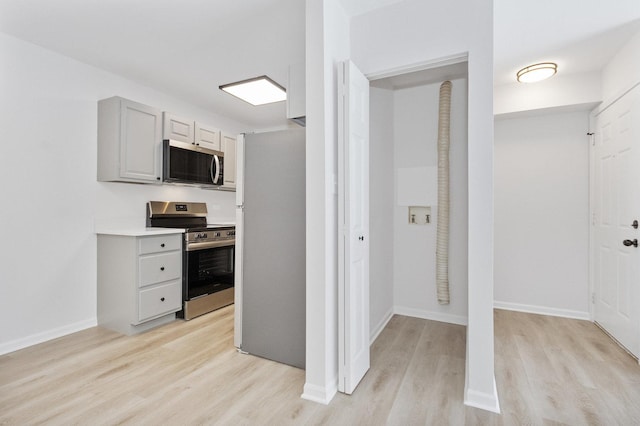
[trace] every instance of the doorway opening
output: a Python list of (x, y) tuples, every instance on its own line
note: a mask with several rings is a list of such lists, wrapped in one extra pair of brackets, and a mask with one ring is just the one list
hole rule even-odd
[[(468, 181), (467, 129), (468, 69), (466, 57), (370, 78), (370, 308), (371, 342), (382, 331), (393, 314), (397, 314), (463, 325), (467, 325), (468, 247)], [(437, 165), (439, 86), (446, 80), (452, 81), (450, 127), (450, 200), (449, 279), (451, 300), (448, 305), (439, 305), (436, 291)], [(415, 218), (412, 222), (411, 211), (426, 217)]]

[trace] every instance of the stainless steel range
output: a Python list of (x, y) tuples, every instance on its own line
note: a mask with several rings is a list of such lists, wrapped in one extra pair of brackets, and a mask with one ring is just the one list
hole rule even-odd
[(231, 225), (207, 224), (207, 203), (149, 201), (147, 205), (147, 227), (184, 228), (183, 249), (183, 309), (177, 313), (178, 317), (188, 320), (228, 305), (234, 303), (235, 226)]

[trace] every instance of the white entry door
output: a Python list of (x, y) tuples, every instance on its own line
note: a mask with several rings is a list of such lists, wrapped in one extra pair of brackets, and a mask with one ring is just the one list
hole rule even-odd
[(640, 87), (636, 87), (596, 116), (594, 133), (593, 158), (593, 243), (594, 320), (636, 356), (640, 356), (640, 249), (636, 246), (640, 235), (636, 221), (640, 221)]
[(339, 390), (350, 395), (369, 369), (370, 363), (369, 346), (369, 147), (369, 80), (350, 62), (339, 63), (338, 151), (339, 169), (338, 202), (339, 206), (339, 296)]

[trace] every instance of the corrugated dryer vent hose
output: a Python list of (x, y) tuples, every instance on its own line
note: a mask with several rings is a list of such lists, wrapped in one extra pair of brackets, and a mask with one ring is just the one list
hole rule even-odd
[(440, 87), (439, 102), (438, 137), (437, 149), (438, 155), (438, 196), (437, 219), (436, 264), (436, 276), (437, 296), (439, 304), (450, 304), (448, 270), (449, 234), (449, 157), (450, 135), (450, 116), (451, 94), (452, 85), (450, 81), (444, 81)]

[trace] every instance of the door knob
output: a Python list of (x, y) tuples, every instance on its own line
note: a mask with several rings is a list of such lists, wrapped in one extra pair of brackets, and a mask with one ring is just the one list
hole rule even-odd
[(359, 239), (360, 241), (364, 241), (364, 236), (360, 236)]
[(637, 248), (638, 246), (638, 241), (637, 239), (631, 240), (627, 239), (623, 241), (623, 244), (626, 246), (633, 246)]
[(638, 220), (634, 220), (631, 226), (635, 229), (638, 229), (639, 223), (638, 225)]

